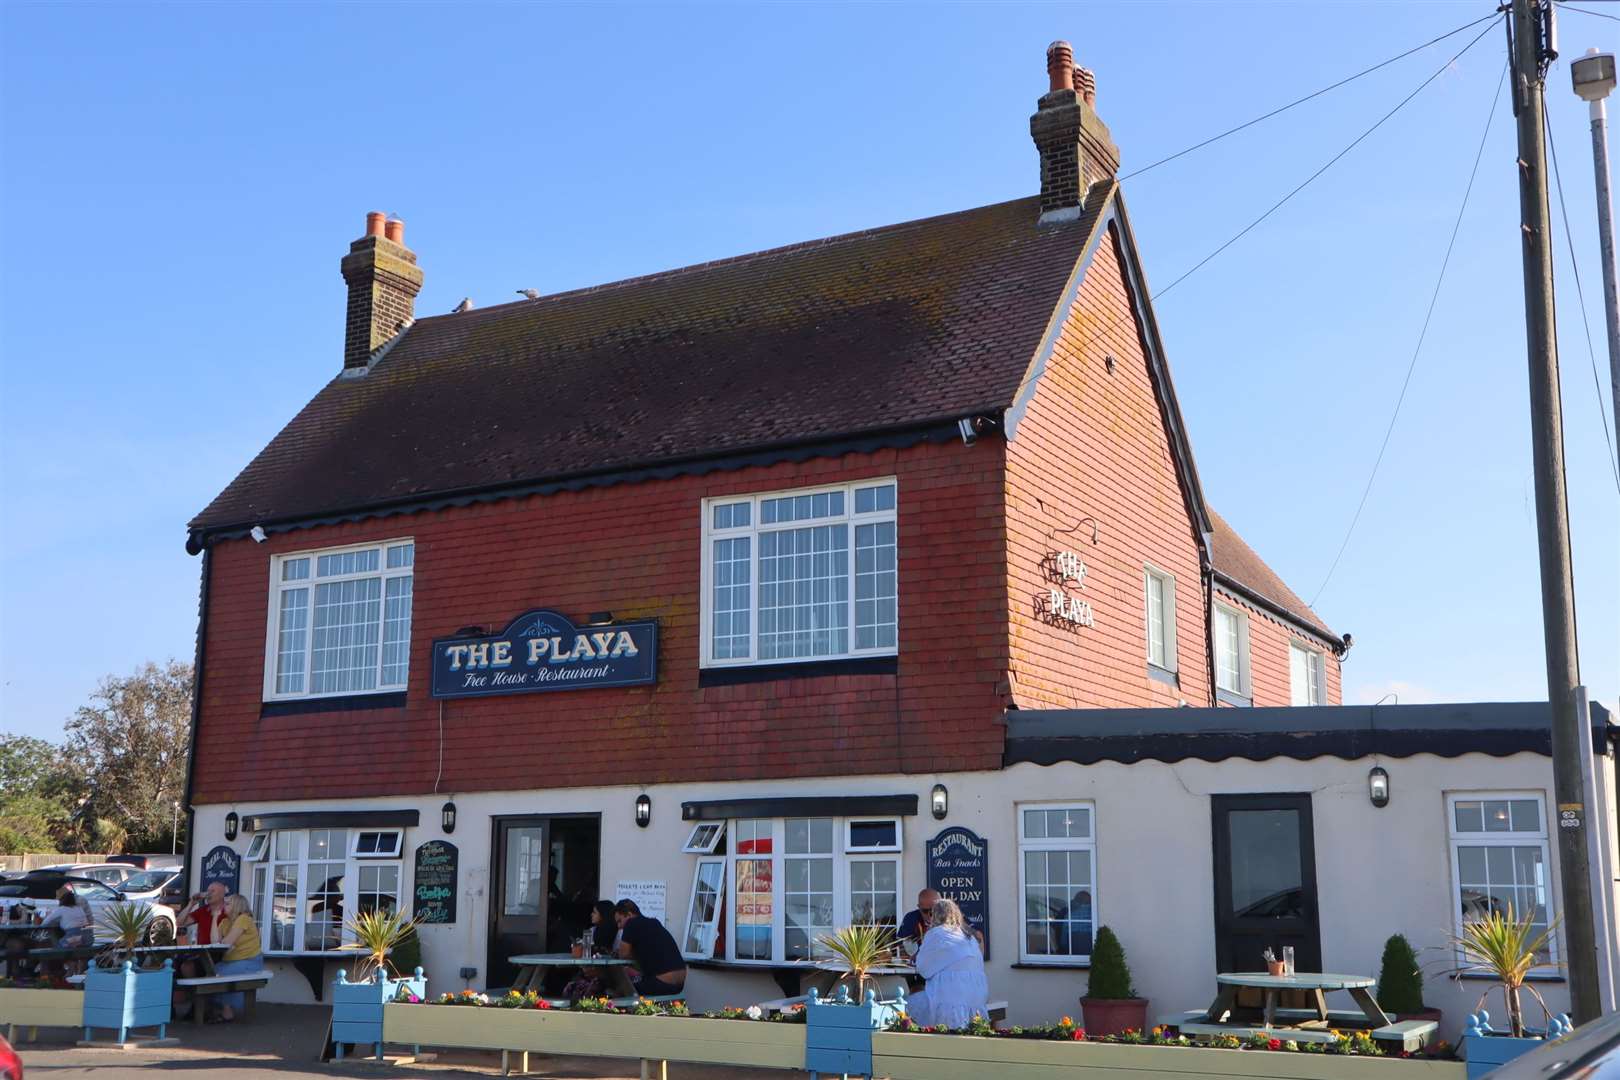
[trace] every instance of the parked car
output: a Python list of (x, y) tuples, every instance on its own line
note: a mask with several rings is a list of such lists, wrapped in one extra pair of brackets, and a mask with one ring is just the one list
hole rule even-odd
[(125, 899), (150, 902), (176, 908), (182, 906), (186, 898), (183, 893), (179, 868), (158, 868), (137, 871), (115, 888)]
[(20, 1058), (4, 1036), (0, 1036), (0, 1080), (23, 1080), (23, 1066)]
[(0, 881), (0, 904), (10, 913), (18, 911), (27, 916), (44, 915), (57, 907), (56, 894), (64, 885), (70, 887), (80, 903), (85, 904), (92, 921), (96, 924), (95, 935), (98, 941), (112, 938), (99, 924), (99, 913), (103, 905), (120, 903), (121, 897), (112, 888), (92, 879), (37, 869), (17, 878)]
[(136, 872), (135, 868), (124, 864), (104, 863), (66, 863), (37, 868), (37, 872), (51, 872), (91, 879), (116, 889), (129, 877)]
[(1620, 1077), (1620, 1012), (1613, 1012), (1577, 1028), (1573, 1034), (1548, 1043), (1501, 1066), (1487, 1074), (1487, 1080), (1615, 1080)]
[(110, 864), (123, 864), (138, 870), (152, 870), (161, 869), (180, 870), (183, 865), (183, 857), (178, 855), (161, 855), (118, 854), (107, 856), (106, 862)]

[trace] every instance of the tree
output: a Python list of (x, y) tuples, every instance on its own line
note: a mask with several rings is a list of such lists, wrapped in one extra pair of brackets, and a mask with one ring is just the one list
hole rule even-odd
[(67, 724), (68, 758), (81, 773), (88, 795), (76, 818), (82, 832), (109, 840), (124, 832), (124, 844), (135, 850), (158, 850), (170, 844), (176, 804), (183, 798), (188, 757), (192, 672), (190, 665), (170, 660), (164, 667), (149, 662), (127, 677), (104, 677), (88, 705), (80, 707)]
[(72, 830), (72, 816), (82, 797), (82, 786), (62, 747), (35, 737), (0, 735), (0, 855), (57, 850), (65, 847)]

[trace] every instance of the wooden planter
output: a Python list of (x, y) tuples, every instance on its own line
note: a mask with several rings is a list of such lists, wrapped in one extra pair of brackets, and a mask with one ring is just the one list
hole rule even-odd
[(1462, 1063), (1283, 1052), (1241, 1051), (1194, 1047), (1166, 1047), (876, 1032), (872, 1036), (873, 1074), (896, 1080), (979, 1080), (992, 1075), (998, 1080), (1137, 1080), (1146, 1075), (1183, 1080), (1205, 1077), (1233, 1080), (1238, 1077), (1257, 1077), (1266, 1080), (1465, 1080)]
[(548, 1054), (628, 1058), (764, 1068), (803, 1069), (806, 1025), (775, 1022), (581, 1013), (573, 1011), (399, 1004), (383, 1006), (383, 1038), (389, 1042), (425, 1046), (537, 1052)]
[(878, 1075), (873, 1066), (872, 1035), (891, 1024), (904, 1010), (904, 997), (891, 1002), (879, 1002), (874, 991), (868, 989), (864, 1001), (857, 1003), (850, 1000), (846, 990), (840, 986), (839, 998), (824, 1002), (813, 991), (806, 1008), (806, 1034), (804, 1068), (812, 1073), (871, 1076)]
[(1489, 1012), (1483, 1010), (1469, 1015), (1459, 1050), (1466, 1063), (1467, 1080), (1476, 1080), (1492, 1070), (1544, 1045), (1550, 1039), (1555, 1039), (1567, 1034), (1573, 1029), (1567, 1014), (1554, 1017), (1547, 1032), (1531, 1032), (1520, 1039), (1491, 1028)]
[(132, 1027), (158, 1027), (158, 1038), (164, 1038), (172, 1012), (173, 977), (172, 961), (166, 960), (160, 970), (137, 970), (131, 961), (125, 961), (121, 969), (110, 970), (91, 965), (84, 981), (82, 1021), (85, 1041), (91, 1040), (93, 1027), (117, 1029), (119, 1043), (125, 1042)]
[(7, 1037), (14, 1042), (15, 1028), (62, 1027), (76, 1028), (82, 1026), (84, 1011), (84, 991), (77, 989), (14, 988), (0, 988), (0, 1027), (6, 1027), (12, 1034)]
[(395, 1000), (400, 988), (407, 988), (419, 998), (426, 997), (426, 981), (422, 968), (417, 967), (413, 978), (390, 979), (380, 972), (375, 972), (367, 982), (350, 983), (342, 969), (333, 984), (333, 1007), (332, 1034), (336, 1057), (342, 1060), (344, 1044), (374, 1044), (377, 1059), (382, 1060), (384, 1040), (383, 1009), (386, 1004)]

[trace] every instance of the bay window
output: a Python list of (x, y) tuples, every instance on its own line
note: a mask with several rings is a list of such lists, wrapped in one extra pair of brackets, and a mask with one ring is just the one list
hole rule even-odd
[(703, 664), (709, 666), (788, 662), (872, 655), (893, 655), (897, 648), (896, 484), (892, 478), (824, 488), (707, 500), (703, 507), (704, 559), (702, 570)]
[(826, 955), (819, 938), (846, 924), (897, 927), (902, 893), (899, 819), (763, 818), (699, 823), (683, 849), (702, 853), (696, 863), (682, 950), (688, 958), (764, 963), (806, 962)]
[(267, 701), (404, 689), (408, 677), (415, 543), (405, 539), (361, 546), (276, 556), (272, 558), (264, 694)]
[(403, 835), (400, 829), (369, 829), (352, 832), (344, 828), (277, 830), (255, 835), (243, 860), (251, 870), (248, 897), (260, 928), (266, 953), (324, 952), (337, 950), (345, 941), (344, 921), (349, 912), (393, 911), (401, 904)]

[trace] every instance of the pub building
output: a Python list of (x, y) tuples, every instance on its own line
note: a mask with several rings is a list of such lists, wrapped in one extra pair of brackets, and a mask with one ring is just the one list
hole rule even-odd
[[(417, 317), (423, 272), (398, 220), (373, 213), (340, 264), (349, 295), (341, 369), (188, 527), (202, 577), (191, 778), (195, 880), (221, 878), (247, 896), (264, 935), (275, 1000), (312, 1001), (334, 977), (346, 913), (394, 905), (418, 912), (431, 991), (509, 986), (513, 955), (566, 948), (591, 900), (631, 896), (670, 927), (691, 965), (685, 992), (696, 1009), (795, 993), (824, 933), (852, 922), (896, 923), (928, 883), (957, 898), (988, 937), (988, 983), (1015, 1023), (1074, 1012), (1098, 926), (1118, 932), (1154, 1014), (1208, 1004), (1217, 970), (1253, 970), (1263, 947), (1296, 946), (1298, 968), (1373, 973), (1388, 934), (1439, 947), (1466, 911), (1510, 902), (1546, 921), (1559, 911), (1546, 705), (1341, 706), (1341, 667), (1352, 644), (1295, 595), (1214, 509), (1200, 483), (1091, 78), (1057, 42), (1030, 129), (1039, 153), (1039, 195), (510, 304)], [(1479, 991), (1432, 979), (1428, 995), (1455, 1027)], [(1613, 807), (1613, 756), (1602, 756), (1600, 794)], [(1594, 709), (1596, 748), (1611, 753), (1607, 714)], [(1551, 965), (1544, 996), (1563, 1000)]]

